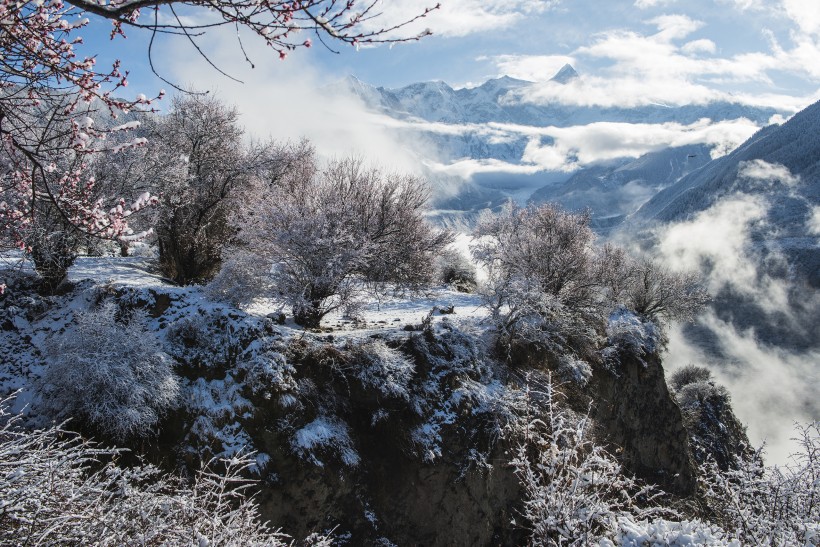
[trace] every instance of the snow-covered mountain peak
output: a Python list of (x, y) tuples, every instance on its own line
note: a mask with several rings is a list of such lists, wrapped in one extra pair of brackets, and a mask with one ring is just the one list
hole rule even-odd
[(573, 80), (579, 77), (578, 73), (571, 64), (566, 64), (549, 80), (557, 83), (564, 84), (568, 83)]
[(474, 89), (497, 90), (505, 90), (514, 89), (531, 85), (534, 82), (514, 78), (506, 75), (498, 78), (488, 80), (476, 88)]

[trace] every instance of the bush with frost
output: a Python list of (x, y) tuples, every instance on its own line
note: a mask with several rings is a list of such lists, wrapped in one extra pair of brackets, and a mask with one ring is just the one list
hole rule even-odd
[(75, 313), (75, 320), (60, 333), (54, 335), (46, 344), (47, 367), (38, 385), (43, 410), (56, 421), (75, 419), (95, 430), (117, 440), (147, 436), (166, 412), (176, 405), (179, 392), (178, 379), (172, 368), (172, 359), (158, 348), (159, 344), (151, 332), (146, 329), (140, 316), (135, 313), (129, 319), (118, 320), (116, 306), (107, 302), (96, 309)]
[(590, 431), (592, 424), (587, 416), (579, 416), (558, 406), (558, 394), (549, 378), (542, 384), (532, 383), (529, 375), (522, 389), (523, 411), (514, 433), (519, 442), (511, 463), (524, 491), (522, 516), (532, 535), (531, 542), (536, 545), (586, 546), (615, 535), (619, 528), (619, 518), (627, 516), (634, 520), (644, 520), (667, 515), (671, 512), (658, 507), (656, 501), (661, 492), (649, 486), (643, 486), (625, 474), (620, 464), (600, 446), (594, 443)]
[[(246, 471), (255, 461), (248, 455), (221, 461), (212, 461), (196, 473), (192, 481), (164, 473), (152, 466), (122, 467), (114, 463), (118, 450), (101, 449), (78, 436), (59, 427), (30, 431), (18, 426), (17, 417), (9, 416), (3, 403), (0, 410), (0, 546), (37, 545), (184, 545), (218, 547), (261, 546), (286, 546), (289, 538), (260, 522), (258, 505), (249, 493), (252, 482), (243, 477)], [(328, 538), (317, 537), (313, 545), (330, 545)]]
[(789, 545), (812, 546), (820, 545), (820, 422), (796, 425), (797, 451), (791, 455), (790, 463), (781, 467), (764, 465), (761, 449), (749, 458), (739, 458), (733, 469), (723, 470), (714, 462), (708, 462), (700, 468), (701, 488), (709, 508), (723, 527), (736, 535), (743, 545)]

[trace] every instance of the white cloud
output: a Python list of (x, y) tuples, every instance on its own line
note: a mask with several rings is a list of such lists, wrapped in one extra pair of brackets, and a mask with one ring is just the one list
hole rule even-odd
[[(687, 126), (675, 123), (653, 124), (636, 124), (601, 122), (564, 128), (553, 127), (538, 129), (526, 148), (522, 161), (542, 166), (544, 169), (569, 171), (598, 161), (626, 157), (638, 157), (648, 152), (663, 148), (702, 143), (715, 146), (715, 156), (724, 154), (749, 138), (758, 128), (750, 121), (742, 119), (715, 123), (705, 119)], [(553, 141), (543, 145), (540, 137), (547, 137)]]
[(738, 167), (738, 177), (750, 179), (771, 185), (776, 184), (782, 184), (791, 187), (800, 182), (800, 177), (793, 175), (788, 168), (780, 164), (773, 164), (760, 159), (751, 161), (741, 162)]
[(658, 28), (658, 33), (652, 37), (658, 41), (668, 42), (681, 39), (702, 28), (705, 22), (693, 19), (685, 15), (663, 15), (647, 21)]
[[(414, 34), (427, 27), (436, 35), (450, 37), (460, 37), (479, 32), (493, 32), (510, 27), (530, 16), (545, 12), (559, 4), (561, 0), (449, 0), (441, 3), (440, 9), (435, 10), (422, 19), (399, 31), (398, 35)], [(433, 7), (437, 2), (420, 2), (416, 0), (380, 0), (376, 9), (384, 14), (365, 27), (374, 29), (383, 28), (408, 20), (417, 15), (428, 5)]]
[(467, 138), (478, 137), (487, 142), (514, 142), (526, 138), (527, 144), (519, 164), (482, 160), (439, 158), (436, 170), (467, 178), (477, 173), (506, 171), (514, 174), (533, 173), (540, 171), (571, 171), (599, 161), (627, 157), (638, 157), (648, 152), (664, 148), (706, 143), (713, 147), (713, 157), (724, 155), (746, 140), (760, 128), (745, 118), (714, 123), (706, 119), (687, 125), (675, 123), (651, 124), (639, 124), (612, 122), (601, 122), (569, 127), (538, 127), (494, 122), (483, 124), (450, 124), (417, 120), (400, 120), (384, 117), (373, 117), (374, 122), (405, 134), (421, 137), (427, 133)]
[[(793, 447), (789, 441), (792, 422), (817, 419), (820, 410), (816, 398), (816, 387), (820, 382), (820, 370), (816, 367), (820, 354), (817, 350), (792, 351), (786, 347), (774, 347), (763, 343), (752, 329), (743, 331), (723, 320), (710, 310), (698, 319), (698, 326), (714, 335), (710, 346), (717, 356), (708, 356), (684, 336), (682, 328), (672, 328), (665, 365), (672, 369), (691, 363), (708, 365), (733, 396), (732, 405), (741, 421), (747, 426), (750, 439), (757, 445), (766, 440), (770, 461), (783, 464)], [(759, 265), (763, 262), (751, 237), (752, 228), (764, 222), (770, 207), (765, 197), (739, 194), (723, 199), (691, 220), (669, 226), (659, 233), (658, 257), (671, 268), (683, 271), (702, 271), (708, 291), (715, 296), (727, 288), (758, 306), (755, 324), (775, 323), (791, 332), (810, 332), (820, 305), (820, 295), (803, 291), (796, 308), (788, 296), (794, 289), (789, 280), (770, 276)], [(794, 179), (788, 170), (775, 164), (748, 162), (741, 169), (746, 175), (764, 180)], [(769, 262), (782, 258), (776, 254), (767, 256)]]
[[(757, 269), (749, 254), (749, 230), (752, 225), (764, 221), (768, 211), (768, 204), (762, 197), (742, 195), (725, 198), (710, 208), (700, 213), (693, 220), (671, 225), (660, 234), (658, 250), (665, 263), (678, 272), (700, 270), (704, 264), (709, 264), (708, 289), (711, 294), (716, 294), (729, 284), (745, 294), (758, 294), (761, 290)], [(781, 288), (774, 285), (767, 287), (768, 309), (785, 305), (785, 294)]]
[(782, 6), (789, 17), (798, 25), (802, 32), (816, 37), (820, 36), (820, 3), (815, 0), (782, 0)]
[[(212, 89), (204, 88), (225, 102), (236, 106), (241, 114), (240, 121), (250, 136), (259, 139), (298, 140), (306, 136), (314, 143), (319, 153), (329, 157), (361, 154), (369, 160), (378, 161), (386, 168), (417, 172), (419, 164), (416, 155), (425, 151), (409, 140), (400, 143), (384, 122), (383, 117), (369, 112), (358, 99), (342, 91), (336, 81), (329, 81), (312, 65), (310, 52), (299, 50), (283, 62), (274, 59), (270, 50), (257, 40), (245, 40), (245, 48), (251, 58), (264, 60), (254, 69), (236, 61), (240, 54), (237, 50), (236, 34), (228, 29), (210, 31), (208, 55), (218, 67), (229, 67), (229, 73), (245, 83), (237, 83), (219, 75), (191, 48), (175, 48), (166, 61), (172, 72), (172, 78), (178, 82), (202, 82), (202, 74), (214, 75)], [(202, 83), (194, 87), (201, 90)]]
[(714, 54), (716, 52), (717, 48), (716, 44), (710, 39), (699, 39), (687, 43), (682, 46), (681, 51), (688, 55), (694, 55), (704, 53)]
[(811, 213), (807, 222), (807, 230), (808, 234), (813, 235), (820, 236), (820, 206), (813, 206), (811, 209)]
[(634, 5), (640, 9), (645, 9), (658, 6), (668, 5), (677, 1), (675, 0), (635, 0)]
[[(416, 143), (426, 134), (480, 138), (486, 142), (508, 143), (525, 139), (527, 143), (519, 164), (459, 158), (449, 162), (447, 158), (440, 158), (438, 170), (468, 178), (474, 173), (507, 171), (516, 174), (543, 171), (571, 171), (599, 161), (628, 157), (638, 157), (648, 152), (664, 148), (698, 144), (713, 146), (713, 157), (724, 155), (745, 141), (760, 128), (752, 122), (743, 118), (714, 123), (707, 118), (688, 125), (676, 123), (651, 124), (647, 123), (599, 122), (584, 125), (565, 127), (540, 127), (494, 122), (483, 124), (450, 124), (417, 120), (398, 120), (386, 117), (372, 116), (373, 121), (393, 130), (418, 137)], [(431, 152), (430, 157), (437, 157)]]
[(810, 404), (816, 405), (816, 386), (820, 384), (820, 375), (815, 363), (820, 362), (820, 351), (794, 352), (761, 344), (752, 331), (741, 332), (710, 312), (699, 318), (698, 323), (716, 335), (719, 348), (725, 359), (722, 364), (718, 364), (687, 340), (679, 328), (672, 328), (667, 354), (664, 360), (665, 367), (670, 371), (690, 363), (706, 365), (712, 370), (718, 382), (728, 388), (732, 396), (731, 405), (741, 422), (748, 427), (747, 432), (754, 447), (766, 442), (766, 458), (768, 463), (786, 464), (790, 454), (796, 451), (796, 446), (791, 439), (794, 422), (808, 422), (818, 418)]
[(532, 164), (528, 165), (514, 164), (494, 159), (462, 159), (447, 164), (439, 162), (427, 162), (427, 166), (434, 172), (441, 173), (467, 180), (478, 174), (497, 173), (504, 173), (520, 175), (532, 175), (544, 169), (541, 166)]
[[(820, 41), (804, 33), (791, 33), (791, 49), (781, 46), (772, 32), (765, 33), (769, 38), (769, 51), (751, 51), (724, 57), (716, 56), (719, 46), (709, 38), (685, 39), (704, 27), (704, 23), (684, 15), (664, 15), (646, 21), (658, 30), (653, 33), (646, 34), (631, 30), (611, 30), (598, 34), (590, 44), (581, 47), (563, 57), (580, 61), (588, 60), (591, 65), (609, 64), (592, 75), (585, 75), (565, 85), (559, 85), (534, 77), (540, 84), (508, 95), (508, 100), (545, 104), (554, 103), (609, 107), (631, 107), (652, 104), (685, 105), (722, 101), (755, 106), (769, 106), (783, 111), (796, 112), (820, 97), (820, 92), (804, 97), (769, 92), (745, 93), (737, 92), (738, 84), (774, 88), (772, 73), (789, 72), (796, 76), (820, 81)], [(503, 55), (492, 59), (501, 70), (532, 66), (552, 57)], [(730, 92), (721, 89), (731, 83), (736, 91)], [(528, 75), (537, 76), (537, 71), (527, 70)]]

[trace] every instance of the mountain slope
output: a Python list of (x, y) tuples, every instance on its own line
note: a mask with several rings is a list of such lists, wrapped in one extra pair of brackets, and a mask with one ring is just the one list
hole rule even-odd
[[(807, 224), (811, 219), (814, 208), (820, 204), (820, 101), (800, 112), (783, 125), (764, 128), (733, 152), (686, 176), (645, 203), (635, 215), (633, 223), (669, 223), (687, 219), (717, 203), (722, 198), (739, 193), (764, 197), (769, 203), (767, 225), (760, 228), (758, 235), (782, 239), (793, 238), (810, 239), (802, 243), (816, 249), (818, 237), (807, 234)], [(790, 241), (792, 247), (800, 241)]]
[(711, 160), (709, 147), (705, 145), (690, 145), (651, 152), (633, 160), (621, 160), (595, 165), (577, 172), (564, 183), (546, 186), (533, 193), (531, 200), (536, 203), (555, 202), (570, 210), (590, 209), (593, 215), (592, 225), (599, 231), (603, 231), (621, 221), (625, 216), (633, 213), (648, 199), (662, 189), (671, 185), (685, 175), (706, 165)]

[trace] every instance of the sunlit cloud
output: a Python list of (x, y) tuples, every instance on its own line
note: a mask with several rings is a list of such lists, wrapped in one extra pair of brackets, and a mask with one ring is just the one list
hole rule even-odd
[(528, 55), (524, 56), (512, 55), (500, 55), (491, 57), (482, 56), (475, 60), (480, 61), (491, 61), (497, 67), (499, 74), (533, 82), (546, 80), (552, 77), (566, 64), (574, 65), (576, 61), (575, 57), (560, 55)]
[(774, 164), (760, 159), (740, 163), (738, 167), (738, 177), (749, 179), (763, 183), (769, 186), (782, 185), (792, 187), (800, 183), (800, 177), (792, 174), (788, 168), (780, 164)]
[(799, 27), (804, 33), (818, 37), (820, 34), (820, 3), (814, 1), (800, 0), (782, 0), (782, 6), (787, 14)]
[[(719, 381), (727, 386), (733, 396), (732, 406), (742, 422), (747, 425), (751, 441), (758, 446), (765, 441), (770, 462), (784, 464), (794, 448), (790, 441), (791, 425), (796, 421), (816, 420), (820, 411), (814, 391), (820, 380), (820, 372), (816, 365), (820, 360), (820, 354), (816, 349), (792, 350), (784, 346), (775, 347), (762, 342), (758, 332), (752, 329), (742, 330), (710, 310), (698, 318), (698, 326), (713, 335), (712, 351), (708, 354), (686, 336), (680, 327), (672, 329), (665, 364), (670, 370), (691, 363), (709, 365)], [(738, 194), (727, 196), (692, 219), (662, 228), (658, 233), (657, 257), (674, 270), (702, 272), (707, 289), (713, 296), (728, 291), (755, 304), (759, 329), (773, 323), (792, 332), (811, 333), (820, 304), (820, 298), (815, 291), (801, 292), (798, 307), (793, 302), (795, 288), (791, 279), (771, 276), (762, 265), (782, 258), (776, 250), (769, 249), (765, 261), (752, 234), (766, 223), (770, 205), (765, 192), (758, 195)], [(738, 176), (788, 187), (800, 183), (784, 166), (758, 161), (741, 163)]]
[(709, 356), (687, 339), (679, 326), (671, 331), (668, 352), (664, 360), (668, 373), (689, 363), (709, 366), (719, 383), (726, 386), (732, 396), (732, 407), (741, 422), (745, 425), (751, 442), (756, 448), (766, 443), (766, 459), (768, 463), (789, 464), (788, 456), (796, 451), (796, 446), (791, 439), (792, 425), (796, 422), (809, 422), (818, 418), (817, 409), (809, 406), (816, 397), (815, 388), (820, 382), (820, 372), (815, 365), (820, 359), (820, 351), (791, 351), (782, 347), (771, 347), (760, 342), (752, 330), (742, 331), (717, 317), (713, 312), (708, 312), (698, 320), (698, 324), (716, 335), (719, 348), (724, 357), (723, 364), (716, 364), (713, 357)]
[[(538, 85), (511, 92), (506, 99), (511, 102), (550, 103), (607, 107), (633, 107), (652, 104), (680, 105), (709, 103), (719, 101), (756, 106), (772, 107), (783, 111), (796, 112), (820, 96), (817, 92), (807, 97), (773, 93), (730, 92), (721, 88), (728, 84), (750, 84), (772, 86), (772, 71), (787, 71), (820, 82), (820, 44), (814, 35), (792, 32), (792, 47), (786, 48), (769, 32), (769, 51), (751, 51), (724, 57), (719, 56), (717, 43), (707, 38), (685, 40), (693, 33), (703, 28), (706, 23), (684, 15), (664, 15), (645, 21), (656, 28), (656, 32), (647, 34), (632, 30), (609, 30), (600, 34), (591, 42), (564, 56), (499, 55), (490, 59), (501, 73), (508, 72), (527, 75), (529, 79), (539, 81)], [(563, 85), (547, 81), (559, 57), (570, 62), (610, 63), (608, 67)], [(820, 8), (806, 8), (806, 22), (801, 22), (801, 28), (814, 29), (813, 12)]]
[[(252, 138), (286, 140), (309, 139), (324, 157), (337, 157), (355, 154), (365, 156), (367, 160), (379, 162), (383, 167), (417, 173), (419, 169), (418, 155), (425, 151), (418, 143), (405, 139), (401, 142), (384, 122), (384, 117), (371, 113), (358, 98), (339, 89), (339, 82), (326, 79), (319, 69), (315, 68), (308, 54), (282, 62), (268, 62), (251, 69), (236, 61), (236, 34), (221, 30), (212, 34), (207, 55), (219, 67), (231, 67), (231, 74), (241, 79), (243, 84), (217, 75), (212, 88), (204, 88), (226, 103), (237, 107), (241, 115), (240, 121)], [(198, 82), (201, 91), (202, 73), (215, 73), (195, 50), (179, 48), (166, 61), (172, 69), (174, 79), (180, 82)], [(257, 41), (246, 40), (245, 48), (252, 58), (270, 58), (270, 50)]]
[(640, 9), (643, 9), (660, 6), (663, 6), (675, 3), (678, 0), (635, 0), (634, 6)]
[(713, 122), (705, 118), (692, 124), (666, 123), (656, 124), (640, 123), (599, 122), (569, 127), (539, 127), (491, 122), (484, 124), (450, 124), (417, 120), (398, 120), (384, 116), (373, 120), (392, 129), (420, 137), (426, 134), (478, 138), (485, 142), (513, 142), (525, 140), (526, 144), (520, 162), (515, 164), (490, 160), (478, 160), (437, 156), (438, 170), (467, 177), (476, 173), (506, 171), (517, 174), (544, 171), (558, 171), (569, 172), (600, 161), (629, 157), (636, 158), (646, 153), (664, 148), (700, 144), (711, 145), (713, 157), (724, 155), (746, 140), (760, 128), (752, 122), (744, 119)]
[[(411, 34), (420, 32), (428, 28), (436, 35), (451, 38), (460, 37), (479, 32), (494, 32), (508, 28), (530, 16), (542, 13), (558, 5), (561, 0), (449, 0), (441, 3), (440, 8), (432, 12), (424, 18), (401, 30), (398, 34)], [(365, 28), (378, 29), (386, 27), (411, 19), (423, 11), (424, 7), (434, 7), (437, 2), (420, 2), (416, 0), (383, 0), (377, 4), (377, 11), (382, 12), (381, 16), (373, 21), (373, 25), (365, 24)]]

